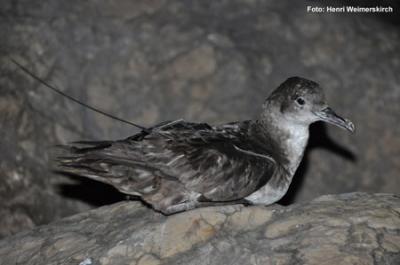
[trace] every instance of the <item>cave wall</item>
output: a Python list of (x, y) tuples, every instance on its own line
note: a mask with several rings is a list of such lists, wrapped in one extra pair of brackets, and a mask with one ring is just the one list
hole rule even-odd
[(162, 0), (118, 1), (95, 0), (87, 1), (20, 1), (2, 0), (0, 7), (1, 21), (0, 56), (0, 212), (3, 217), (0, 221), (0, 235), (7, 235), (103, 204), (107, 204), (125, 198), (109, 187), (90, 181), (68, 178), (51, 171), (51, 150), (54, 145), (76, 140), (118, 139), (136, 133), (135, 129), (89, 111), (48, 90), (17, 69), (6, 56), (11, 56), (39, 75), (65, 92), (104, 110), (143, 125), (150, 125), (164, 120), (181, 118), (214, 124), (257, 117), (264, 98), (287, 77), (298, 75), (317, 81), (324, 87), (330, 104), (341, 114), (352, 119), (358, 129), (353, 136), (334, 127), (317, 124), (311, 128), (310, 147), (288, 194), (283, 200), (284, 204), (312, 199), (323, 194), (357, 191), (397, 193), (400, 187), (398, 176), (400, 169), (400, 114), (400, 37), (399, 24), (395, 16), (386, 16), (339, 14), (311, 14), (306, 12), (306, 6), (317, 2), (244, 0), (224, 1), (166, 1)]

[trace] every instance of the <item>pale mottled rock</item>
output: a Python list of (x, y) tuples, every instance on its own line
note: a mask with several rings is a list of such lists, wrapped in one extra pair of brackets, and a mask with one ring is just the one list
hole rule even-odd
[(250, 208), (243, 208), (239, 211), (232, 214), (228, 219), (227, 225), (232, 227), (233, 231), (234, 230), (239, 228), (239, 231), (246, 229), (250, 230), (260, 226), (264, 224), (270, 220), (275, 210), (266, 211), (265, 207), (252, 207)]
[(300, 250), (300, 256), (299, 254), (300, 259), (305, 263), (303, 264), (312, 265), (348, 264), (361, 265), (373, 265), (373, 258), (366, 255), (361, 257), (353, 254), (342, 252), (337, 246), (333, 245), (314, 245), (314, 246)]
[(366, 248), (373, 249), (377, 247), (378, 247), (377, 236), (375, 231), (369, 228), (364, 225), (353, 225), (350, 232), (351, 243), (352, 241), (351, 246), (355, 248)]
[[(142, 256), (139, 260), (137, 264), (138, 265), (157, 265), (161, 264), (161, 261), (157, 258), (152, 255), (145, 254), (147, 255)], [(134, 264), (136, 263), (131, 263)]]
[(386, 251), (393, 252), (397, 253), (400, 252), (400, 235), (395, 235), (387, 233), (383, 235), (382, 243), (381, 244), (382, 246)]
[[(78, 264), (89, 260), (95, 265), (115, 265), (130, 264), (134, 265), (185, 264), (197, 265), (220, 264), (242, 265), (251, 264), (276, 265), (326, 265), (349, 264), (363, 265), (386, 264), (400, 264), (400, 226), (394, 227), (392, 219), (397, 221), (400, 217), (393, 209), (399, 206), (400, 198), (387, 194), (351, 193), (353, 194), (334, 195), (313, 201), (284, 208), (276, 206), (265, 207), (253, 206), (246, 207), (239, 205), (202, 208), (166, 217), (135, 202), (122, 202), (73, 216), (48, 225), (35, 228), (31, 231), (18, 234), (0, 241), (0, 265), (23, 264), (35, 265)], [(384, 219), (372, 219), (367, 223), (360, 223), (354, 216), (362, 217), (365, 221), (377, 214), (388, 219), (390, 229), (380, 225), (374, 226), (375, 222), (382, 224)], [(332, 216), (340, 216), (340, 221), (330, 222)]]
[(275, 222), (267, 226), (267, 228), (265, 232), (265, 236), (268, 238), (272, 238), (281, 237), (289, 233), (293, 233), (293, 232), (301, 230), (314, 219), (314, 217), (307, 214), (304, 214), (300, 216), (293, 216), (288, 218), (284, 220), (278, 220)]
[(200, 211), (190, 211), (185, 214), (174, 215), (168, 218), (161, 228), (161, 236), (160, 252), (159, 254), (162, 258), (172, 256), (189, 250), (196, 244), (206, 241), (212, 237), (214, 237), (227, 217), (222, 213), (216, 212), (214, 208), (207, 208)]

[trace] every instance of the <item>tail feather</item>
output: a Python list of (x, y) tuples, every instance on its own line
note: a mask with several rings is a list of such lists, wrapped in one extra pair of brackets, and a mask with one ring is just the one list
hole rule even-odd
[(138, 160), (139, 155), (135, 155), (135, 158), (129, 157), (119, 149), (122, 145), (113, 145), (113, 141), (89, 142), (75, 142), (70, 145), (57, 146), (61, 152), (56, 158), (57, 170), (66, 173), (82, 176), (112, 185), (123, 193), (140, 196), (155, 190), (157, 183), (157, 178), (150, 167), (143, 161)]

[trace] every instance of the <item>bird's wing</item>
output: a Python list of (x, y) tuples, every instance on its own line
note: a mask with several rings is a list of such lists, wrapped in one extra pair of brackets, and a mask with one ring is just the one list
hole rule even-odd
[(233, 123), (211, 128), (208, 124), (191, 123), (180, 121), (174, 122), (167, 122), (151, 128), (151, 132), (143, 132), (121, 141), (113, 142), (103, 142), (99, 145), (93, 145), (73, 150), (73, 154), (60, 161), (63, 167), (75, 169), (74, 173), (87, 176), (113, 185), (125, 193), (142, 195), (145, 190), (155, 192), (149, 186), (155, 187), (154, 182), (159, 181), (159, 178), (174, 181), (180, 186), (185, 188), (189, 191), (201, 194), (204, 200), (215, 201), (226, 201), (240, 199), (250, 194), (266, 183), (278, 168), (274, 159), (265, 153), (251, 136), (250, 122)]

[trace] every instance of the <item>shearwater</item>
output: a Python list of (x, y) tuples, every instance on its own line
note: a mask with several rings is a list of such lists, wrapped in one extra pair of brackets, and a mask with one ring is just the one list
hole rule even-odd
[(87, 105), (71, 97), (37, 77), (13, 59), (12, 61), (24, 71), (47, 87), (72, 100), (104, 115), (140, 128), (141, 132), (125, 139), (112, 141), (84, 141), (62, 146), (62, 153), (57, 159), (59, 170), (110, 184), (123, 193), (137, 196), (157, 210), (167, 215), (204, 206), (241, 203), (260, 205), (269, 205), (281, 199), (287, 191), (298, 166), (303, 156), (309, 135), (309, 125), (317, 121), (323, 121), (354, 132), (354, 126), (352, 122), (337, 115), (327, 104), (322, 88), (315, 82), (299, 77), (293, 77), (286, 80), (265, 99), (259, 119), (234, 122), (214, 126), (204, 123), (195, 123), (182, 120), (168, 121), (148, 128), (126, 121)]
[(203, 206), (239, 203), (269, 205), (281, 199), (287, 191), (296, 170), (303, 156), (309, 135), (308, 127), (311, 123), (322, 120), (353, 132), (354, 126), (350, 121), (337, 115), (326, 103), (322, 89), (317, 83), (298, 77), (291, 77), (279, 86), (265, 101), (259, 119), (235, 122), (213, 126), (203, 123), (194, 123), (181, 120), (164, 122), (123, 140), (96, 142), (79, 142), (63, 147), (64, 153), (58, 158), (59, 168), (63, 171), (86, 177), (112, 185), (122, 193), (138, 196), (157, 210), (165, 214), (170, 214)]

